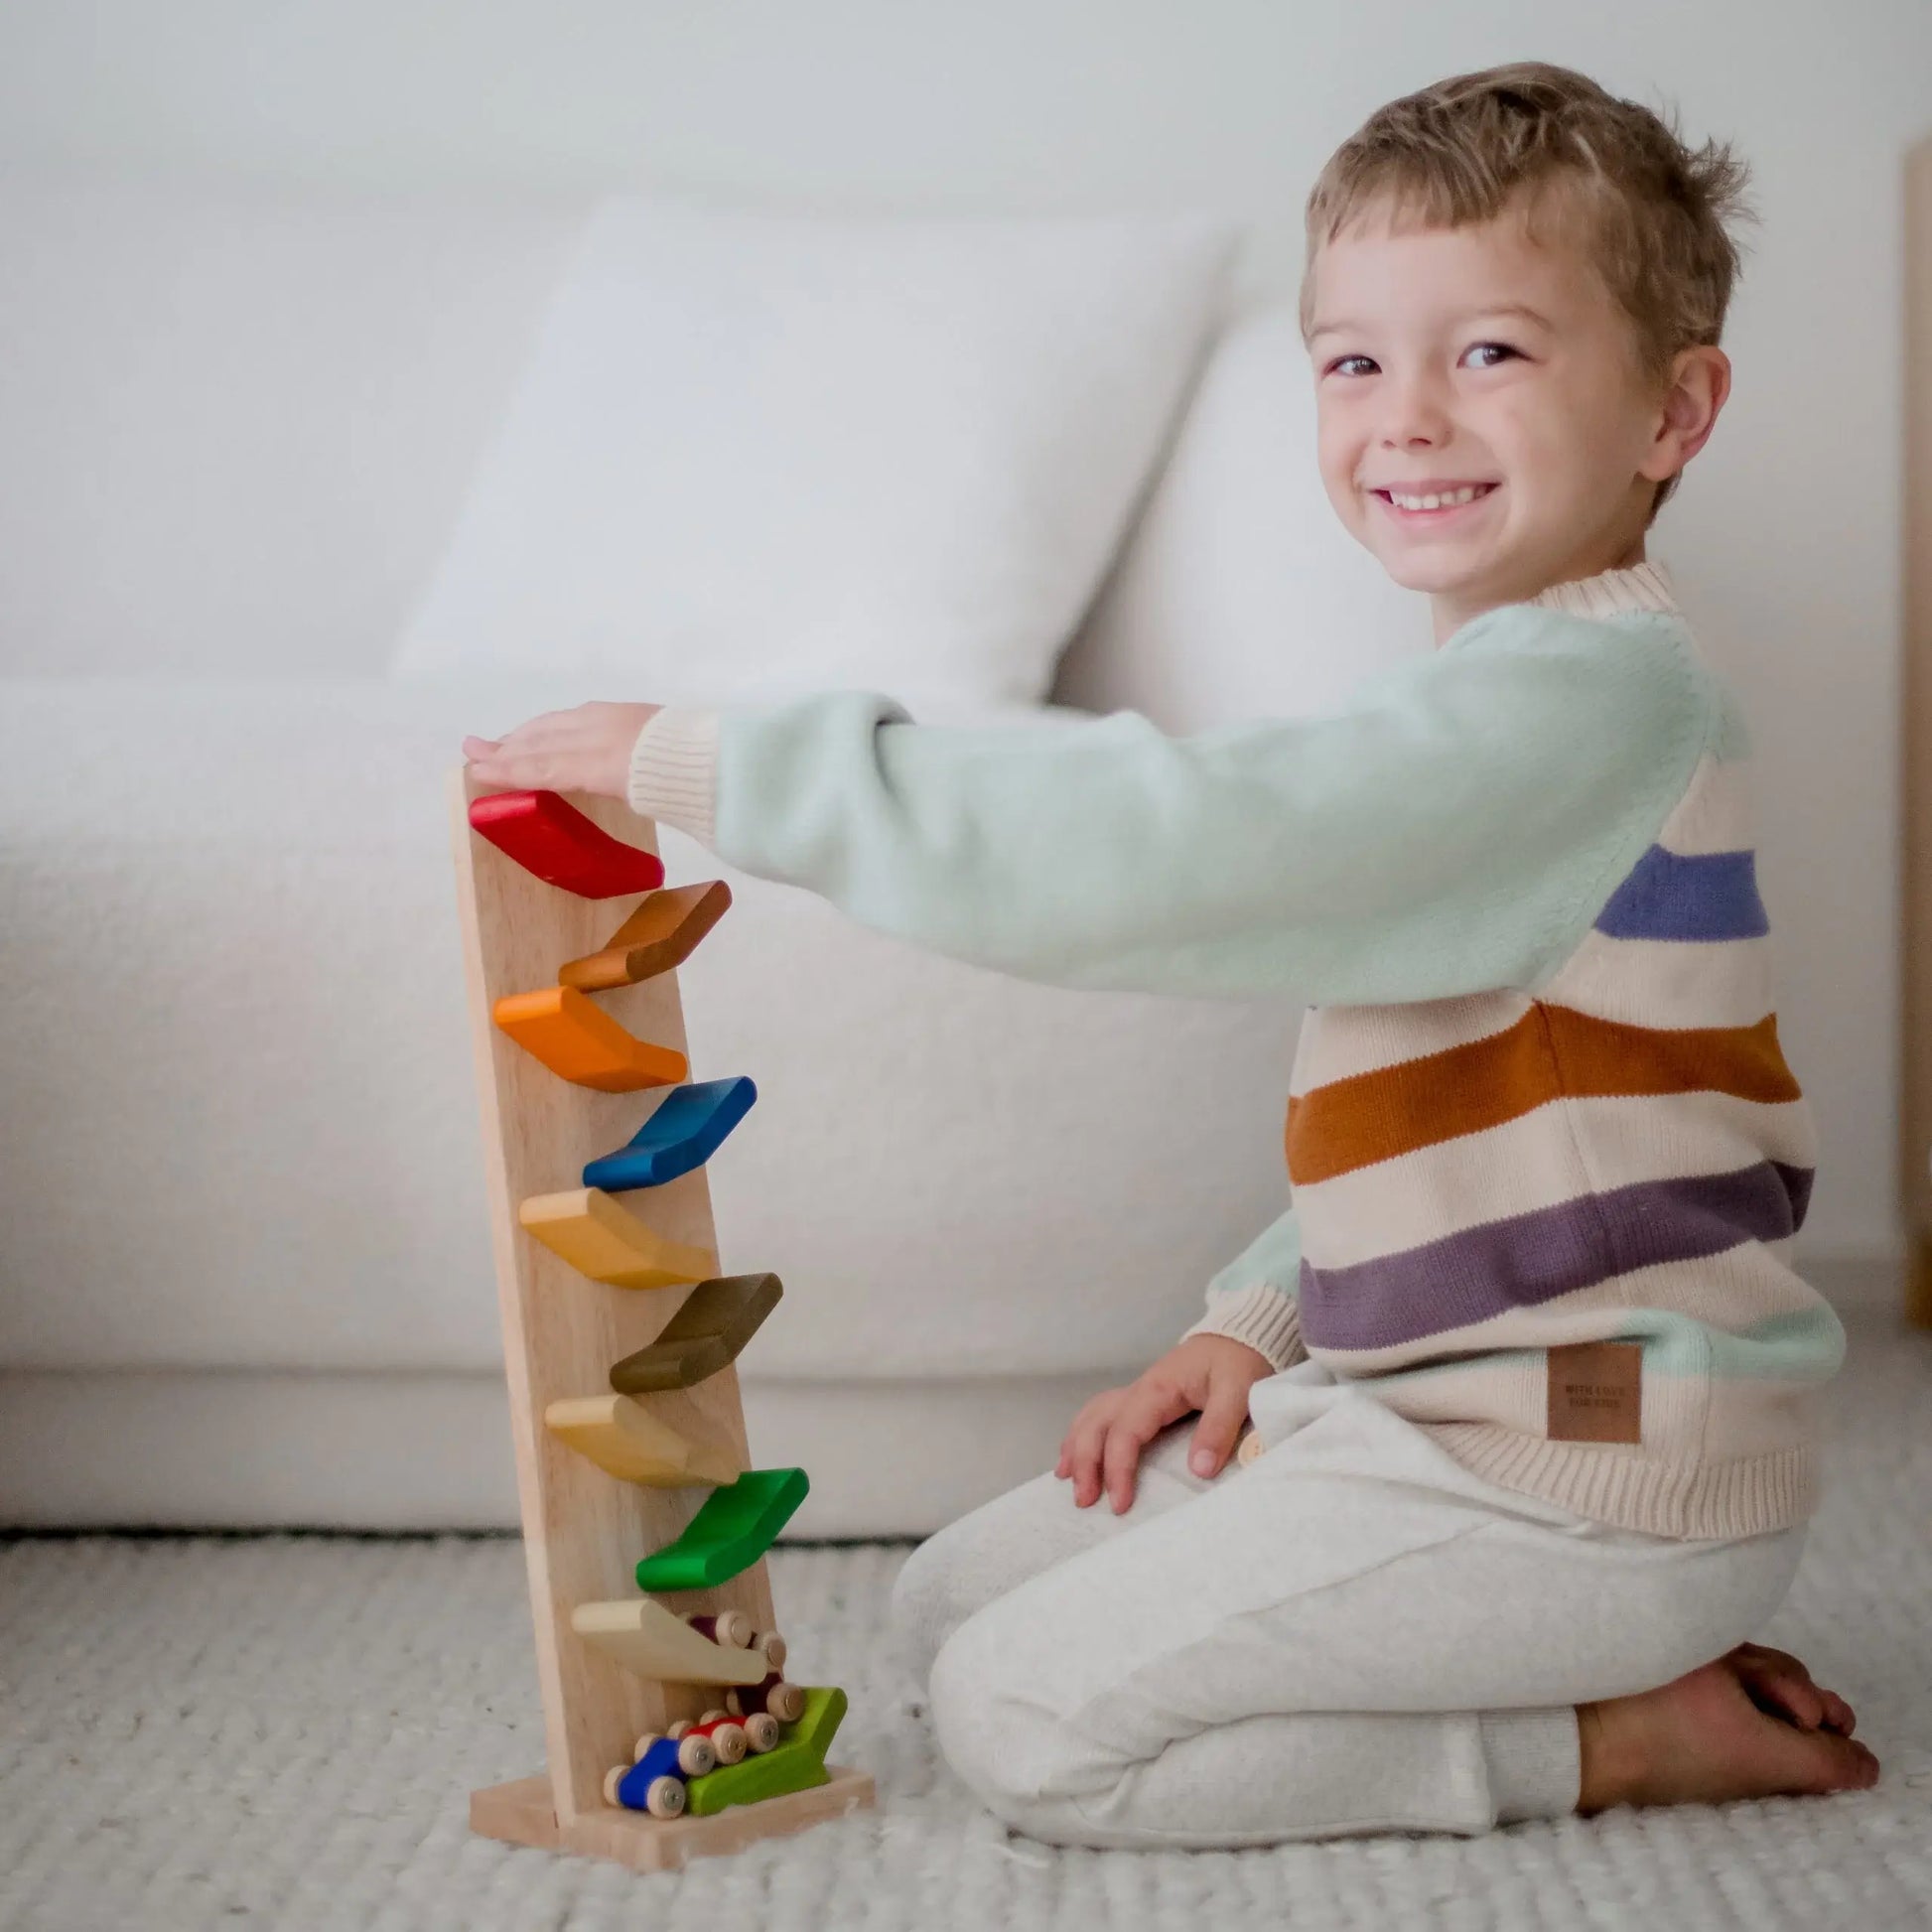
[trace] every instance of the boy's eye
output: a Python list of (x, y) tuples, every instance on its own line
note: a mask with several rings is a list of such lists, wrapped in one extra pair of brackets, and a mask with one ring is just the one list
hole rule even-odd
[[(1464, 354), (1464, 362), (1474, 355), (1485, 358), (1470, 364), (1477, 368), (1494, 368), (1504, 359), (1519, 357), (1519, 352), (1513, 346), (1499, 342), (1486, 342), (1473, 345)], [(1360, 354), (1349, 354), (1337, 358), (1327, 366), (1327, 373), (1349, 376), (1376, 368), (1373, 358)]]

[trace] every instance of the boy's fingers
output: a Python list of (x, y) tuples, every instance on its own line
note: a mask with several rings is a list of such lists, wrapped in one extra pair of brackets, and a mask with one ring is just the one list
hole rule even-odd
[(1061, 1445), (1055, 1473), (1063, 1476), (1071, 1473), (1079, 1457), (1083, 1440), (1092, 1428), (1094, 1405), (1090, 1403), (1080, 1409), (1069, 1424)]
[(1099, 1499), (1104, 1487), (1106, 1458), (1114, 1431), (1119, 1427), (1117, 1406), (1111, 1406), (1092, 1418), (1082, 1433), (1076, 1449), (1075, 1465), (1076, 1502), (1087, 1507)]
[(1069, 1436), (1067, 1455), (1068, 1471), (1074, 1484), (1074, 1499), (1078, 1507), (1089, 1507), (1100, 1495), (1100, 1476), (1101, 1458), (1107, 1428), (1107, 1412), (1090, 1413), (1083, 1411)]
[(572, 735), (568, 729), (571, 713), (545, 713), (517, 725), (494, 741), (477, 734), (466, 738), (463, 743), (467, 753), (473, 744), (489, 752), (514, 756), (526, 755), (554, 747), (559, 741)]
[(506, 744), (494, 754), (474, 762), (475, 773), (482, 781), (518, 789), (572, 791), (585, 788), (586, 772), (581, 758), (573, 759), (568, 752), (548, 749), (517, 748)]
[(1116, 1514), (1124, 1513), (1131, 1507), (1134, 1496), (1136, 1470), (1141, 1450), (1147, 1438), (1123, 1417), (1117, 1420), (1107, 1439), (1103, 1455), (1104, 1485)]
[(1211, 1476), (1220, 1469), (1233, 1447), (1247, 1413), (1247, 1390), (1237, 1381), (1225, 1377), (1210, 1384), (1199, 1422), (1192, 1436), (1189, 1466), (1197, 1476)]
[(543, 779), (536, 774), (531, 760), (502, 752), (473, 761), (473, 774), (482, 782), (512, 789), (545, 789)]
[(1172, 1390), (1135, 1384), (1117, 1416), (1108, 1437), (1104, 1455), (1105, 1483), (1116, 1513), (1124, 1513), (1133, 1503), (1138, 1461), (1147, 1443), (1167, 1424), (1186, 1412), (1186, 1400)]

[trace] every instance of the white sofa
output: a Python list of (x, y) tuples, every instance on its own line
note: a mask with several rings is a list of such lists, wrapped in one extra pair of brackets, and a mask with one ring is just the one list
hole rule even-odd
[[(492, 1525), (516, 1520), (442, 787), (462, 735), (604, 692), (567, 677), (413, 688), (381, 675), (407, 601), (429, 567), (547, 285), (572, 208), (428, 201), (304, 202), (12, 183), (0, 195), (0, 251), (16, 300), (0, 309), (0, 1519), (18, 1523)], [(920, 1533), (1043, 1465), (1082, 1396), (1141, 1367), (1193, 1318), (1204, 1283), (1284, 1202), (1279, 1126), (1295, 1011), (1044, 990), (923, 955), (848, 924), (811, 897), (728, 872), (736, 907), (680, 975), (697, 1078), (751, 1073), (760, 1101), (711, 1167), (725, 1267), (778, 1271), (788, 1293), (742, 1367), (755, 1454), (805, 1464), (815, 1484), (795, 1535)], [(1423, 642), (1423, 617), (1345, 544), (1314, 484), (1306, 369), (1288, 307), (1263, 300), (1231, 327), (1208, 363), (1156, 489), (1058, 677), (1059, 706), (1142, 709), (1174, 731), (1242, 713), (1319, 709), (1367, 666)], [(672, 880), (720, 875), (698, 847), (665, 834)]]

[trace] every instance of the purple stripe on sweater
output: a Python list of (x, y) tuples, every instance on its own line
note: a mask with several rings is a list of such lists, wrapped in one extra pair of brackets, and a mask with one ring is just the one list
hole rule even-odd
[(1793, 1232), (1801, 1229), (1805, 1220), (1815, 1173), (1812, 1169), (1775, 1164), (1789, 1193), (1791, 1203)]
[(1612, 895), (1595, 921), (1595, 930), (1614, 938), (1680, 941), (1720, 941), (1764, 936), (1769, 925), (1755, 881), (1753, 853), (1747, 850), (1686, 857), (1654, 844), (1648, 849)]
[(1467, 1326), (1517, 1308), (1533, 1307), (1635, 1269), (1714, 1255), (1753, 1240), (1770, 1241), (1791, 1235), (1801, 1217), (1813, 1172), (1766, 1161), (1731, 1173), (1636, 1183), (1496, 1221), (1351, 1267), (1321, 1269), (1302, 1264), (1299, 1301), (1304, 1340), (1315, 1348), (1382, 1348)]

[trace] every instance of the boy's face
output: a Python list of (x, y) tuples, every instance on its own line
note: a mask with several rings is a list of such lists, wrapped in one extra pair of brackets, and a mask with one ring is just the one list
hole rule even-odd
[[(1665, 399), (1639, 377), (1633, 328), (1576, 248), (1531, 243), (1514, 212), (1479, 226), (1392, 232), (1385, 212), (1347, 229), (1320, 249), (1314, 261), (1310, 345), (1316, 385), (1319, 459), (1324, 486), (1344, 524), (1402, 586), (1432, 595), (1439, 642), (1470, 616), (1565, 581), (1638, 561), (1656, 483), (1676, 470), (1685, 453), (1678, 438), (1665, 435)], [(1467, 495), (1474, 498), (1405, 508), (1396, 496)]]

